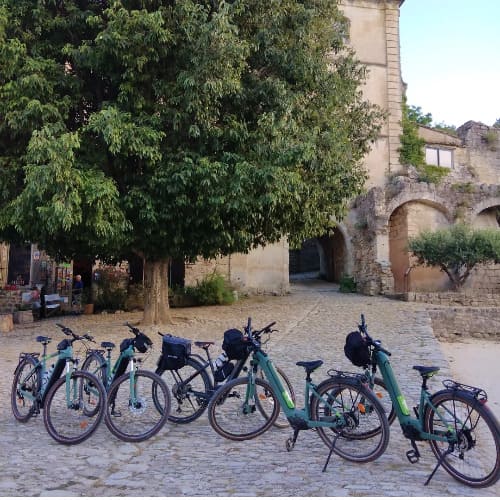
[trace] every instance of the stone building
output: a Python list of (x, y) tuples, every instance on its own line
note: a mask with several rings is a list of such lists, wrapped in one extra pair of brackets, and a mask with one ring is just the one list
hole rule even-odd
[[(238, 288), (259, 292), (283, 293), (288, 289), (290, 271), (316, 270), (323, 279), (338, 281), (344, 276), (352, 277), (360, 293), (393, 295), (413, 291), (433, 291), (447, 289), (448, 283), (443, 273), (430, 269), (415, 267), (406, 249), (408, 238), (425, 229), (433, 229), (464, 221), (483, 227), (498, 227), (500, 200), (500, 131), (480, 123), (468, 122), (460, 127), (457, 136), (422, 127), (419, 134), (426, 140), (426, 162), (449, 168), (449, 173), (439, 185), (424, 183), (411, 167), (400, 165), (399, 156), (402, 104), (405, 85), (402, 80), (400, 60), (399, 13), (404, 0), (340, 0), (340, 6), (350, 21), (350, 42), (359, 59), (369, 70), (368, 80), (363, 90), (367, 99), (388, 111), (388, 118), (378, 139), (365, 159), (365, 166), (369, 175), (365, 195), (353, 200), (347, 217), (340, 222), (332, 235), (320, 235), (304, 244), (304, 252), (290, 252), (286, 241), (244, 254), (236, 254), (210, 261), (200, 260), (193, 264), (177, 263), (174, 274), (179, 283), (192, 284), (209, 272), (215, 270), (224, 275)], [(477, 270), (467, 286), (489, 293), (500, 292), (500, 272), (498, 265)], [(6, 280), (5, 260), (1, 260), (0, 279)]]

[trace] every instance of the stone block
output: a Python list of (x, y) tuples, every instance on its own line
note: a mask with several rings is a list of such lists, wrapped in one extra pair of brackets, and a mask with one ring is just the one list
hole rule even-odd
[(14, 328), (13, 322), (13, 318), (12, 314), (0, 314), (0, 333), (7, 333), (13, 330)]

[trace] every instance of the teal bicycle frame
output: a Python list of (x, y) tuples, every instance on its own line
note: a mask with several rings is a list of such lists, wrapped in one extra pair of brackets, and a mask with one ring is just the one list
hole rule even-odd
[[(128, 366), (130, 367), (129, 373), (130, 387), (130, 400), (132, 404), (136, 402), (136, 386), (134, 374), (136, 370), (135, 363), (135, 356), (134, 347), (131, 345), (122, 351), (114, 364), (111, 363), (111, 349), (108, 349), (104, 364), (99, 368), (104, 371), (104, 375), (102, 378), (105, 389), (107, 392), (114, 381), (125, 372)], [(128, 360), (127, 366), (123, 366), (124, 360)], [(118, 370), (121, 365), (123, 367), (118, 373)]]
[(31, 356), (37, 360), (37, 363), (25, 378), (28, 379), (34, 375), (38, 370), (40, 378), (45, 371), (46, 373), (48, 361), (54, 358), (58, 358), (50, 377), (44, 385), (41, 379), (39, 389), (35, 395), (28, 391), (22, 390), (23, 381), (20, 381), (18, 392), (25, 398), (30, 401), (34, 402), (37, 406), (35, 411), (39, 411), (44, 405), (46, 395), (54, 383), (61, 375), (65, 370), (66, 384), (66, 392), (68, 408), (70, 407), (70, 385), (71, 374), (77, 367), (78, 360), (73, 359), (73, 350), (71, 345), (55, 353), (50, 354), (46, 354), (46, 348), (49, 341), (43, 341), (43, 353), (39, 359), (37, 359), (38, 353), (24, 353), (20, 356)]
[[(344, 417), (338, 410), (334, 410), (331, 404), (324, 400), (315, 390), (316, 386), (307, 376), (305, 386), (305, 404), (304, 408), (300, 409), (296, 407), (287, 390), (283, 385), (272, 362), (269, 358), (267, 354), (260, 350), (253, 352), (253, 357), (250, 363), (255, 369), (248, 371), (252, 381), (247, 387), (246, 404), (255, 397), (255, 386), (253, 379), (256, 367), (260, 366), (263, 371), (268, 382), (273, 390), (280, 405), (289, 421), (295, 424), (299, 424), (302, 429), (321, 427), (333, 427), (333, 422), (337, 423), (339, 428), (346, 424)], [(333, 412), (331, 419), (325, 420), (311, 420), (309, 404), (311, 394), (313, 394), (323, 403), (329, 407)]]
[[(381, 374), (394, 407), (396, 415), (406, 437), (411, 439), (428, 440), (433, 440), (447, 442), (456, 442), (457, 440), (455, 432), (452, 426), (449, 426), (444, 416), (432, 405), (429, 393), (423, 385), (420, 394), (420, 402), (418, 406), (418, 419), (411, 417), (405, 398), (400, 389), (390, 363), (388, 355), (379, 350), (375, 352), (376, 362)], [(433, 434), (423, 431), (423, 421), (426, 407), (431, 407), (439, 417), (442, 423), (446, 425), (452, 435)]]

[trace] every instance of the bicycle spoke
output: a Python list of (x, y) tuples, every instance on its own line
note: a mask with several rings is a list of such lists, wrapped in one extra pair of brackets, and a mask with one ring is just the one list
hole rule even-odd
[(430, 441), (431, 449), (447, 471), (460, 482), (475, 487), (483, 487), (494, 483), (500, 476), (500, 433), (498, 424), (487, 408), (473, 398), (455, 394), (451, 391), (443, 391), (433, 396), (432, 403), (435, 408), (429, 408), (426, 414), (425, 425), (427, 430), (432, 433), (454, 438), (453, 442)]

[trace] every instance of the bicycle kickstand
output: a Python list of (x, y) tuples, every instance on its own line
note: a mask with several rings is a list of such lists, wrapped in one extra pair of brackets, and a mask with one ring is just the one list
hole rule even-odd
[(326, 461), (323, 468), (322, 472), (326, 472), (327, 467), (334, 449), (335, 447), (336, 441), (340, 435), (341, 434), (337, 434), (333, 440), (332, 439), (332, 444)]
[(287, 439), (286, 444), (286, 450), (290, 452), (294, 448), (298, 435), (300, 429), (295, 428), (294, 431), (293, 437)]
[(441, 456), (433, 471), (432, 472), (429, 476), (427, 480), (423, 485), (427, 486), (439, 467), (443, 462), (447, 455), (451, 453), (453, 450), (452, 446), (449, 446), (447, 451)]

